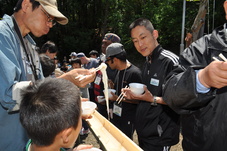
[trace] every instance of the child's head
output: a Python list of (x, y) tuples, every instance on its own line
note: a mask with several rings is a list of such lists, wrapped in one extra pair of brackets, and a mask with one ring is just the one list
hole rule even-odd
[(24, 90), (22, 97), (22, 101), (20, 107), (20, 120), (23, 126), (26, 130), (29, 137), (35, 145), (40, 146), (48, 146), (52, 144), (57, 141), (62, 143), (60, 147), (68, 148), (73, 147), (74, 143), (78, 136), (79, 132), (81, 128), (81, 105), (80, 92), (78, 88), (74, 84), (69, 81), (63, 79), (57, 78), (48, 78), (34, 83)]
[(75, 58), (77, 59), (72, 59), (71, 61), (71, 65), (73, 69), (77, 68), (81, 68), (81, 63), (82, 65), (80, 58)]

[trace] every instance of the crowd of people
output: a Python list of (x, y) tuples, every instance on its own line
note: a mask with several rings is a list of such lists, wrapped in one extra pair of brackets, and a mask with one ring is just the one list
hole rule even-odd
[[(106, 33), (103, 37), (101, 48), (101, 53), (95, 50), (90, 51), (88, 58), (83, 52), (71, 52), (69, 61), (65, 56), (61, 66), (56, 58), (58, 50), (54, 42), (48, 40), (38, 51), (30, 33), (37, 37), (47, 34), (56, 23), (67, 25), (68, 19), (58, 9), (56, 0), (18, 0), (12, 16), (4, 15), (0, 23), (0, 62), (1, 74), (0, 79), (1, 83), (0, 88), (0, 148), (9, 151), (51, 151), (72, 149), (76, 151), (92, 148), (92, 145), (79, 145), (75, 144), (79, 134), (83, 135), (89, 133), (89, 127), (84, 119), (93, 117), (82, 117), (81, 112), (81, 101), (88, 100), (97, 103), (97, 111), (111, 122), (127, 136), (132, 139), (135, 131), (137, 132), (139, 145), (144, 151), (170, 151), (171, 147), (179, 142), (180, 129), (183, 137), (182, 148), (186, 151), (211, 151), (216, 150), (225, 151), (227, 147), (226, 141), (227, 125), (225, 106), (227, 95), (227, 63), (219, 54), (227, 57), (226, 49), (227, 45), (227, 33), (226, 24), (217, 28), (210, 34), (206, 35), (189, 45), (179, 57), (170, 50), (164, 49), (158, 41), (159, 33), (148, 19), (142, 18), (137, 19), (129, 25), (130, 37), (137, 51), (146, 58), (142, 70), (135, 66), (127, 59), (127, 52), (131, 50), (125, 50), (120, 37), (114, 33)], [(103, 91), (104, 87), (102, 79), (102, 72), (93, 70), (102, 63), (107, 63), (108, 87), (117, 91), (109, 99), (109, 104), (106, 103)], [(127, 86), (131, 83), (144, 83), (144, 94), (135, 94)], [(227, 1), (223, 2), (224, 10), (227, 15)], [(124, 97), (120, 102), (116, 102), (121, 93)], [(83, 79), (75, 78), (81, 75), (86, 75)], [(108, 105), (110, 113), (106, 111)]]

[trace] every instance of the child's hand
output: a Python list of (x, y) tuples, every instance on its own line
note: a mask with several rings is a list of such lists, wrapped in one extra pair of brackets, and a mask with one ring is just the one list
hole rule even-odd
[(84, 101), (89, 101), (89, 99), (87, 98), (81, 98), (81, 101), (86, 102)]
[(91, 119), (92, 117), (92, 115), (82, 115), (82, 119), (86, 120), (87, 119)]
[(89, 149), (93, 147), (93, 145), (82, 144), (73, 149), (73, 151), (78, 151), (86, 149)]

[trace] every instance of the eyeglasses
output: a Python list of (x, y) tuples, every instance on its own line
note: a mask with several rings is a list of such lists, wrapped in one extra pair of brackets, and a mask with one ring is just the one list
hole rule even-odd
[(45, 11), (41, 8), (41, 9), (47, 17), (48, 19), (46, 20), (50, 23), (52, 23), (52, 26), (56, 25), (56, 21), (50, 17), (50, 15)]
[(107, 63), (111, 60), (113, 60), (113, 58), (108, 58), (110, 59), (106, 59), (105, 63)]

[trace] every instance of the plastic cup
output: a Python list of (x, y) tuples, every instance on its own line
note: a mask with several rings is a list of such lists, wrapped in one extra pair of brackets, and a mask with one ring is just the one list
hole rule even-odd
[(84, 102), (82, 102), (82, 106), (81, 104), (82, 108), (82, 116), (89, 116), (93, 113), (94, 113), (95, 110), (97, 106), (94, 102), (88, 101)]
[(103, 96), (97, 96), (98, 103), (100, 103), (105, 101), (105, 97)]
[[(116, 91), (115, 89), (108, 89), (108, 95), (110, 99), (112, 96), (111, 92), (113, 92), (115, 95)], [(104, 93), (104, 90), (103, 91)]]
[(144, 92), (144, 84), (138, 83), (130, 83), (129, 86), (130, 89), (134, 94), (139, 95), (143, 94)]

